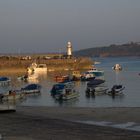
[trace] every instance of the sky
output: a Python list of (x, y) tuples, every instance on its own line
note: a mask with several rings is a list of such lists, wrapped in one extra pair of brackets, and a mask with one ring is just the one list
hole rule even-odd
[(0, 0), (0, 53), (43, 53), (58, 52), (60, 53), (66, 51), (66, 46), (68, 41), (72, 41), (73, 50), (77, 50), (95, 47), (106, 46), (112, 44), (118, 44), (127, 43), (133, 41), (140, 42), (140, 0)]

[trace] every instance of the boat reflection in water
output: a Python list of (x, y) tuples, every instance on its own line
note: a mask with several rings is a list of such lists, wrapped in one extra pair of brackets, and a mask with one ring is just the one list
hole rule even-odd
[(73, 98), (70, 100), (54, 100), (55, 103), (62, 107), (65, 106), (74, 106), (78, 101), (79, 103), (79, 98)]

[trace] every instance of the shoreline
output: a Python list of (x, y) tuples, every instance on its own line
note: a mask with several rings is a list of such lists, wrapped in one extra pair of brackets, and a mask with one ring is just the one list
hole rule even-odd
[[(112, 121), (115, 120), (113, 121), (117, 123), (123, 122), (132, 121), (136, 119), (137, 123), (140, 122), (139, 111), (140, 113), (140, 108), (89, 108), (57, 107), (37, 107), (21, 106), (17, 106), (16, 112), (12, 113), (1, 113), (0, 122), (1, 126), (0, 129), (0, 133), (4, 139), (5, 140), (51, 140), (49, 139), (56, 140), (61, 140), (65, 137), (65, 140), (94, 140), (99, 140), (103, 139), (116, 140), (139, 140), (140, 138), (140, 132), (127, 130), (125, 129), (121, 129), (104, 126), (86, 124), (76, 121), (77, 120), (108, 120), (112, 119)], [(110, 116), (109, 118), (107, 117)]]
[(129, 121), (130, 122), (134, 121), (138, 123), (140, 123), (140, 107), (98, 107), (94, 108), (88, 107), (55, 107), (37, 106), (17, 106), (17, 111), (28, 114), (28, 113), (34, 115), (39, 116), (37, 115), (42, 114), (42, 116), (46, 116), (51, 118), (67, 120), (72, 121), (82, 120), (81, 121), (85, 120), (104, 121), (123, 122)]

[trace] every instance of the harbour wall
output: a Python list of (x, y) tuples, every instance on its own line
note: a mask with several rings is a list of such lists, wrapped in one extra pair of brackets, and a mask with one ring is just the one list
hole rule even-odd
[(93, 62), (90, 58), (86, 57), (78, 57), (80, 58), (63, 59), (53, 59), (47, 60), (41, 59), (27, 60), (15, 59), (9, 58), (11, 59), (0, 59), (0, 72), (26, 72), (27, 68), (31, 63), (36, 62), (38, 64), (46, 64), (48, 69), (48, 71), (53, 71), (70, 70), (82, 70), (91, 68), (91, 67), (93, 63)]

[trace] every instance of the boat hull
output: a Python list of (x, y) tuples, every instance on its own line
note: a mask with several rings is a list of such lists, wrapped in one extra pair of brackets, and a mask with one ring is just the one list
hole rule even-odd
[(27, 85), (25, 88), (21, 88), (21, 92), (24, 93), (28, 94), (35, 93), (40, 93), (41, 89), (41, 86), (38, 84), (31, 84)]
[(55, 99), (60, 100), (68, 100), (79, 97), (79, 93), (77, 92), (73, 93), (72, 93), (68, 95), (61, 95), (63, 94), (57, 95), (56, 94)]
[(40, 93), (40, 89), (36, 89), (34, 90), (22, 90), (23, 93), (29, 94), (36, 93)]
[(120, 85), (116, 85), (112, 87), (112, 89), (106, 94), (113, 96), (123, 95), (123, 90), (126, 88), (124, 86)]

